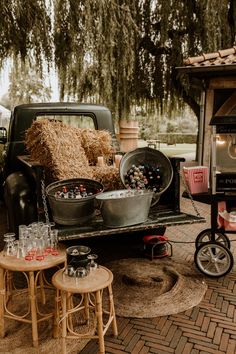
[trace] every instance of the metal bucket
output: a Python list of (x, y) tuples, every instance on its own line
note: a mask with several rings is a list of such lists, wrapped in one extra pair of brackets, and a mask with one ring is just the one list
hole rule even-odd
[(152, 204), (153, 205), (158, 201), (161, 194), (170, 186), (173, 176), (173, 169), (171, 163), (169, 159), (165, 154), (158, 150), (153, 149), (148, 147), (144, 147), (142, 148), (138, 148), (125, 154), (122, 158), (120, 162), (120, 177), (123, 184), (126, 188), (125, 181), (125, 176), (132, 166), (147, 165), (154, 167), (159, 167), (162, 179), (162, 183), (159, 191), (155, 192)]
[(89, 262), (88, 258), (86, 257), (90, 254), (91, 250), (88, 246), (78, 245), (74, 245), (76, 246), (72, 246), (66, 249), (67, 259), (67, 265), (71, 265), (75, 268), (80, 267), (86, 267)]
[[(96, 181), (88, 179), (80, 179), (71, 179), (54, 182), (50, 184), (46, 187), (46, 193), (52, 213), (53, 220), (57, 223), (63, 225), (74, 225), (83, 224), (90, 220), (94, 217), (95, 213), (95, 196), (103, 191), (103, 187), (102, 184)], [(55, 197), (55, 193), (60, 190), (64, 186), (71, 188), (80, 184), (84, 185), (88, 193), (92, 192), (92, 196), (83, 197), (79, 199), (71, 199), (59, 198)]]
[(104, 223), (105, 226), (112, 228), (124, 227), (139, 224), (144, 222), (147, 220), (153, 195), (153, 191), (143, 190), (126, 190), (121, 190), (105, 192), (101, 194), (96, 196), (96, 198), (100, 203), (100, 208)]

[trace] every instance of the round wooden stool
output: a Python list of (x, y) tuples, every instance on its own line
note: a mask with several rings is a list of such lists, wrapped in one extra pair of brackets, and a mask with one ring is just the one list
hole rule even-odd
[[(5, 335), (5, 331), (4, 318), (8, 318), (25, 323), (30, 323), (32, 326), (32, 332), (33, 346), (38, 348), (38, 323), (45, 320), (52, 319), (54, 315), (53, 311), (47, 314), (41, 313), (38, 307), (36, 294), (38, 287), (41, 293), (42, 304), (46, 303), (44, 287), (45, 287), (43, 272), (44, 270), (58, 266), (66, 261), (66, 254), (65, 249), (59, 251), (59, 255), (55, 256), (47, 256), (44, 260), (40, 261), (35, 260), (27, 261), (22, 258), (17, 258), (13, 256), (3, 256), (2, 251), (0, 254), (0, 336), (2, 339)], [(30, 305), (28, 311), (28, 305), (25, 314), (21, 315), (15, 314), (10, 310), (8, 310), (8, 304), (10, 299), (23, 293), (25, 293)], [(26, 278), (28, 287), (25, 289), (14, 289), (12, 285), (12, 272), (22, 272)]]
[[(99, 266), (96, 270), (91, 271), (88, 275), (82, 278), (69, 277), (69, 276), (63, 274), (63, 270), (60, 270), (55, 273), (52, 279), (52, 283), (58, 290), (56, 301), (56, 319), (57, 331), (53, 334), (57, 337), (59, 324), (61, 323), (62, 327), (62, 346), (63, 354), (66, 354), (66, 338), (86, 338), (93, 339), (95, 338), (99, 340), (99, 354), (105, 354), (104, 336), (110, 325), (112, 324), (113, 335), (116, 336), (118, 334), (113, 300), (112, 287), (113, 276), (112, 272), (103, 266)], [(71, 324), (70, 315), (78, 312), (83, 311), (86, 321), (89, 321), (89, 315), (90, 310), (94, 311), (97, 320), (96, 331), (94, 335), (90, 333), (78, 333), (74, 332)], [(81, 298), (79, 305), (73, 307), (73, 302), (71, 299), (74, 294), (80, 294)], [(105, 290), (107, 290), (108, 296), (108, 310), (105, 310), (103, 306), (103, 297)], [(103, 317), (105, 313), (108, 317), (106, 324), (104, 324)], [(59, 292), (61, 296), (61, 303), (62, 311), (60, 311)]]

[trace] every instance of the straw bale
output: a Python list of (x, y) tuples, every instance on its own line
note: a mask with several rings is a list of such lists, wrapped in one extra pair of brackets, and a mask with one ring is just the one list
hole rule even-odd
[(85, 152), (90, 164), (92, 166), (96, 165), (98, 156), (103, 156), (105, 161), (108, 162), (112, 157), (113, 150), (112, 145), (112, 139), (110, 134), (108, 131), (104, 130), (82, 129), (78, 128), (78, 133), (80, 137), (82, 146), (84, 148)]
[(52, 121), (45, 119), (43, 120), (33, 122), (32, 126), (26, 131), (25, 141), (26, 147), (32, 159), (38, 161), (48, 170), (50, 175), (56, 180), (75, 178), (92, 178), (93, 174), (88, 162), (85, 152), (81, 144), (77, 129), (64, 124), (58, 121)]
[(104, 186), (104, 190), (112, 190), (123, 189), (124, 187), (120, 178), (119, 171), (118, 167), (105, 165), (103, 166), (92, 166), (94, 179), (100, 182)]

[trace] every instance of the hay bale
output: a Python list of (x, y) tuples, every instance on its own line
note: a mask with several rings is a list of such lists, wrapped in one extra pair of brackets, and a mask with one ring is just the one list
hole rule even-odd
[(112, 157), (113, 150), (112, 145), (112, 138), (109, 132), (104, 130), (82, 129), (78, 128), (78, 133), (81, 143), (82, 146), (89, 161), (89, 165), (95, 166), (97, 162), (97, 158), (102, 155), (107, 164)]
[(78, 129), (66, 125), (61, 122), (44, 119), (44, 120), (35, 121), (30, 128), (26, 131), (25, 142), (26, 147), (32, 159), (39, 161), (42, 166), (44, 166), (48, 173), (53, 179), (58, 180), (74, 178), (93, 178), (93, 172), (89, 165), (89, 163), (79, 137)]
[(94, 166), (92, 167), (94, 179), (100, 182), (104, 186), (104, 190), (112, 190), (123, 189), (124, 187), (120, 178), (119, 171), (118, 167), (105, 165), (103, 166)]

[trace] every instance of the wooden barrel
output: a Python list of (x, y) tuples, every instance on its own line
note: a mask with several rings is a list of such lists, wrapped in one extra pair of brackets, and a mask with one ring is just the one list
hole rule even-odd
[(131, 121), (121, 120), (119, 126), (120, 126), (119, 137), (120, 143), (120, 147), (121, 151), (126, 152), (130, 151), (137, 148), (138, 146), (139, 127), (137, 121)]

